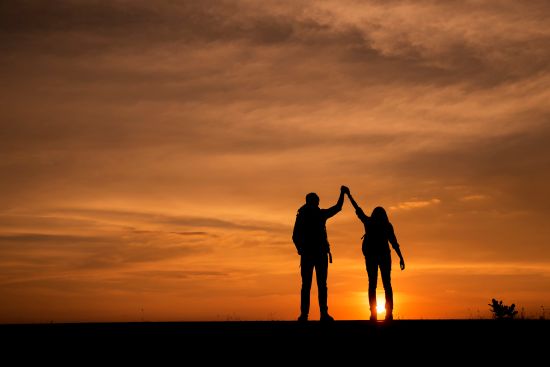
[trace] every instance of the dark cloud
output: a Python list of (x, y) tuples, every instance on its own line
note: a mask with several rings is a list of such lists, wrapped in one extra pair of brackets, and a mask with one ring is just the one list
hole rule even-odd
[(46, 244), (73, 244), (94, 243), (103, 242), (112, 238), (105, 238), (93, 236), (69, 235), (44, 234), (40, 233), (16, 233), (14, 234), (0, 234), (0, 243), (15, 243), (17, 244), (34, 243), (38, 242)]
[[(147, 2), (134, 2), (122, 4), (101, 1), (80, 3), (60, 1), (47, 4), (32, 2), (4, 4), (2, 24), (5, 37), (4, 47), (11, 44), (16, 51), (37, 52), (37, 46), (45, 54), (70, 50), (86, 53), (92, 62), (87, 62), (37, 59), (70, 79), (88, 83), (95, 79), (112, 84), (123, 81), (137, 89), (152, 83), (163, 88), (164, 93), (151, 93), (148, 98), (200, 95), (205, 85), (191, 82), (196, 73), (196, 62), (207, 61), (205, 71), (218, 74), (216, 88), (208, 87), (205, 91), (211, 99), (216, 92), (247, 86), (230, 84), (226, 87), (219, 83), (237, 81), (216, 69), (213, 60), (196, 60), (195, 51), (203, 47), (212, 48), (214, 55), (224, 44), (234, 44), (240, 51), (224, 58), (225, 68), (245, 68), (257, 59), (269, 72), (277, 69), (288, 77), (287, 84), (301, 75), (292, 71), (308, 60), (306, 53), (325, 68), (330, 64), (333, 72), (351, 75), (353, 80), (378, 84), (395, 81), (428, 84), (468, 83), (491, 85), (534, 74), (547, 69), (548, 54), (543, 46), (548, 40), (548, 34), (532, 29), (503, 28), (502, 32), (518, 32), (507, 38), (498, 32), (500, 25), (517, 21), (520, 27), (533, 26), (532, 21), (541, 22), (547, 7), (539, 3), (478, 6), (426, 2), (415, 10), (407, 1), (368, 7), (363, 4), (349, 4), (365, 16), (346, 19), (339, 10), (346, 7), (336, 2), (319, 8), (310, 3), (262, 4), (219, 1), (151, 4)], [(154, 62), (155, 51), (168, 47), (185, 51), (179, 70), (162, 68), (170, 54), (157, 54), (161, 61), (148, 70), (142, 67), (103, 67), (96, 54), (113, 53), (115, 57), (152, 55), (150, 62)], [(473, 25), (474, 31), (459, 33), (436, 22), (418, 27), (415, 22), (425, 17), (442, 18), (451, 13), (459, 31)], [(255, 46), (274, 46), (283, 48), (273, 50), (282, 57), (263, 60)], [(497, 26), (495, 32), (483, 27), (483, 16), (488, 16), (487, 21)], [(409, 16), (412, 20), (401, 22), (404, 6), (410, 6)], [(187, 83), (171, 89), (169, 81), (187, 79)], [(267, 81), (264, 76), (252, 87), (256, 89)], [(517, 37), (522, 31), (527, 33), (527, 37)], [(116, 52), (121, 48), (130, 48), (125, 52)], [(21, 63), (15, 57), (13, 67)], [(25, 71), (43, 70), (35, 67)], [(425, 42), (430, 36), (436, 40)], [(517, 16), (509, 15), (516, 10)]]
[[(260, 44), (286, 41), (293, 33), (292, 19), (266, 14), (251, 14), (249, 10), (238, 2), (226, 1), (209, 1), (170, 3), (166, 2), (153, 4), (141, 1), (128, 2), (123, 4), (106, 1), (79, 2), (65, 1), (53, 1), (47, 4), (39, 1), (28, 1), (24, 3), (3, 4), (1, 23), (1, 30), (13, 37), (21, 36), (23, 41), (28, 41), (27, 34), (36, 35), (43, 38), (51, 48), (41, 50), (46, 52), (67, 51), (87, 54), (92, 49), (110, 49), (114, 46), (125, 47), (134, 47), (149, 42), (210, 42), (246, 40)], [(48, 37), (55, 37), (65, 33), (69, 42), (62, 49), (53, 42), (49, 42)], [(75, 35), (79, 35), (84, 44), (77, 48)], [(19, 47), (14, 43), (9, 44), (13, 47)]]
[(2, 234), (0, 238), (0, 251), (7, 260), (7, 264), (19, 264), (34, 265), (46, 269), (59, 271), (63, 270), (105, 269), (120, 268), (133, 264), (154, 262), (199, 254), (210, 251), (210, 245), (183, 241), (180, 235), (176, 235), (177, 238), (164, 234), (134, 234), (121, 232), (117, 234), (91, 236), (73, 235), (60, 235), (36, 233)]
[[(123, 223), (128, 222), (134, 225), (140, 223), (146, 225), (154, 225), (156, 224), (167, 225), (174, 229), (174, 225), (180, 228), (197, 228), (195, 227), (218, 229), (237, 229), (255, 231), (264, 231), (268, 232), (286, 229), (275, 223), (260, 220), (243, 222), (235, 222), (218, 218), (206, 217), (200, 217), (177, 215), (171, 215), (159, 213), (152, 213), (133, 211), (98, 209), (81, 209), (75, 208), (65, 209), (59, 208), (57, 209), (51, 209), (51, 212), (65, 215), (97, 220), (118, 223)], [(181, 235), (205, 235), (209, 232), (198, 231), (180, 232), (169, 232)]]
[(125, 274), (134, 277), (152, 278), (173, 279), (203, 278), (220, 277), (227, 277), (229, 274), (225, 272), (217, 271), (142, 271), (138, 272), (129, 272)]
[(407, 172), (407, 176), (437, 181), (441, 188), (447, 185), (458, 184), (469, 185), (473, 183), (478, 187), (488, 192), (493, 192), (497, 195), (504, 195), (507, 204), (513, 205), (514, 209), (540, 210), (546, 213), (550, 211), (550, 202), (544, 192), (550, 181), (550, 175), (546, 169), (550, 164), (550, 157), (547, 153), (547, 142), (550, 138), (550, 130), (547, 125), (536, 125), (531, 130), (507, 134), (502, 136), (482, 138), (463, 142), (430, 152), (422, 152), (401, 157), (391, 165), (390, 170), (402, 172)]
[(36, 213), (28, 214), (3, 212), (5, 213), (0, 213), (0, 227), (2, 227), (5, 232), (14, 232), (21, 228), (27, 228), (31, 222), (33, 228), (38, 228), (42, 230), (47, 229), (51, 231), (61, 231), (74, 230), (78, 231), (83, 228), (94, 229), (98, 229), (98, 224), (94, 219), (70, 218), (66, 216), (42, 215)]

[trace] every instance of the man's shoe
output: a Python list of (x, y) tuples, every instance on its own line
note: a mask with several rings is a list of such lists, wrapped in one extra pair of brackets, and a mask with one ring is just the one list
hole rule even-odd
[(298, 318), (297, 321), (300, 322), (307, 322), (308, 320), (308, 315), (301, 314)]
[(377, 321), (377, 314), (371, 314), (370, 319), (370, 321)]
[(326, 314), (322, 314), (320, 318), (320, 321), (325, 322), (333, 322), (334, 320), (334, 318), (327, 313)]
[(386, 313), (385, 319), (386, 321), (390, 321), (393, 320), (393, 314), (389, 313), (387, 315)]

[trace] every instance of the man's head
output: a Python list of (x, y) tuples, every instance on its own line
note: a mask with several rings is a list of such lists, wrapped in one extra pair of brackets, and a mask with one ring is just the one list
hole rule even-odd
[(306, 204), (310, 206), (313, 206), (318, 207), (319, 205), (319, 198), (317, 194), (312, 192), (306, 195)]

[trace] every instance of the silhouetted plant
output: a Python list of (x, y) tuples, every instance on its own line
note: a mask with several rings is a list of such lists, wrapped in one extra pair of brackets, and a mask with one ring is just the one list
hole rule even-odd
[(519, 313), (515, 308), (515, 304), (509, 305), (511, 306), (504, 305), (502, 301), (498, 301), (493, 298), (492, 303), (488, 304), (491, 308), (491, 313), (492, 311), (494, 319), (512, 319)]
[(520, 313), (520, 319), (523, 320), (525, 319), (525, 309), (526, 308), (522, 307)]

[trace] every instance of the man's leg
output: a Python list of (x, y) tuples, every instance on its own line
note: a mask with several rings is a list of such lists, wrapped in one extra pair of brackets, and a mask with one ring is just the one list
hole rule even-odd
[(307, 320), (309, 312), (310, 304), (310, 293), (312, 281), (314, 262), (302, 255), (301, 260), (301, 276), (302, 280), (301, 295), (301, 314), (299, 320), (303, 321)]
[(376, 290), (377, 286), (378, 266), (378, 262), (374, 259), (366, 259), (366, 268), (368, 276), (368, 289), (369, 303), (371, 314), (371, 320), (377, 320), (377, 309)]
[(386, 305), (385, 303), (386, 313), (386, 320), (393, 320), (393, 293), (391, 283), (391, 257), (389, 256), (383, 259), (380, 263), (380, 270), (385, 293)]
[(328, 291), (327, 287), (328, 267), (328, 258), (326, 254), (317, 259), (315, 266), (318, 291), (318, 298), (321, 317), (321, 320), (328, 321), (333, 321), (332, 317), (328, 313)]

